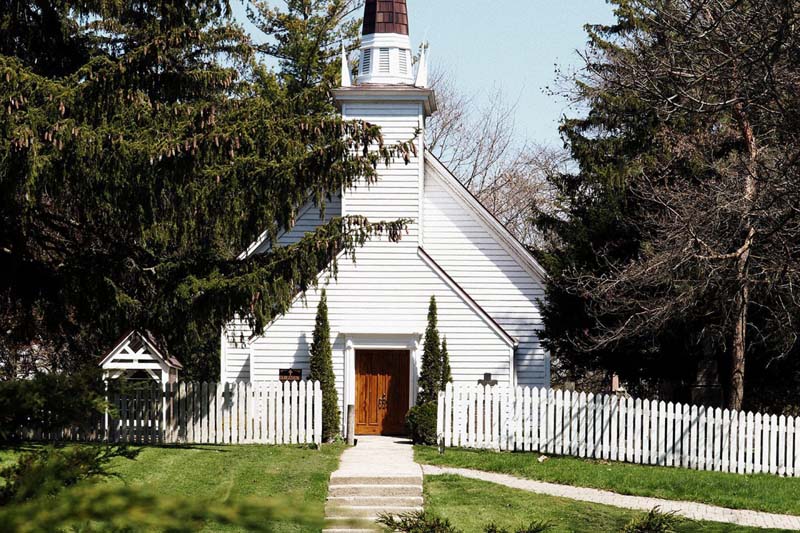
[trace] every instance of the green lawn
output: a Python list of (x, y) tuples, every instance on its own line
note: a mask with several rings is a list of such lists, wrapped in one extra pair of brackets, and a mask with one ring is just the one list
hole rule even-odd
[(564, 457), (551, 457), (541, 464), (537, 460), (540, 454), (530, 453), (515, 453), (452, 449), (448, 449), (443, 456), (433, 447), (418, 447), (414, 450), (418, 462), (435, 465), (466, 468), (510, 474), (525, 478), (556, 483), (603, 489), (623, 494), (655, 497), (667, 499), (693, 501), (731, 508), (757, 510), (778, 513), (800, 515), (800, 478), (782, 478), (770, 475), (752, 475), (748, 476), (715, 472), (703, 472), (673, 468), (656, 467), (604, 462)]
[[(426, 509), (443, 518), (447, 518), (458, 528), (467, 533), (481, 533), (489, 522), (508, 529), (527, 525), (534, 521), (544, 521), (552, 526), (551, 533), (564, 532), (618, 533), (638, 513), (612, 507), (535, 494), (480, 481), (454, 476), (426, 476), (425, 481), (425, 493)], [(677, 533), (764, 533), (770, 530), (739, 527), (734, 525), (683, 520), (677, 528)]]
[[(110, 479), (108, 483), (126, 483), (132, 486), (140, 486), (165, 497), (178, 496), (222, 503), (248, 497), (278, 498), (308, 505), (310, 513), (322, 523), (330, 473), (337, 468), (340, 455), (344, 448), (340, 445), (324, 445), (320, 451), (302, 447), (236, 446), (144, 447), (136, 460), (116, 459), (110, 469), (120, 477)], [(13, 459), (17, 452), (13, 450), (0, 451), (0, 467)], [(289, 523), (279, 525), (278, 531), (314, 531)], [(210, 523), (203, 531), (209, 532), (238, 530)]]

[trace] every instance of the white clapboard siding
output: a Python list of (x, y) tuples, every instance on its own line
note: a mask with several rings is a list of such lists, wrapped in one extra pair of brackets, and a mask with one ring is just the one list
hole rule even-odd
[(524, 386), (543, 386), (547, 384), (549, 361), (536, 333), (543, 326), (538, 303), (545, 297), (542, 283), (531, 276), (520, 262), (496, 239), (480, 216), (460, 202), (453, 180), (442, 174), (443, 170), (431, 160), (425, 163), (423, 222), (424, 249), (506, 330), (520, 342), (516, 352), (517, 383)]
[(297, 382), (223, 383), (189, 383), (171, 384), (138, 390), (127, 394), (113, 394), (109, 399), (111, 405), (106, 432), (99, 431), (96, 438), (85, 438), (80, 440), (99, 440), (105, 437), (108, 441), (144, 444), (321, 444), (321, 425), (322, 395), (319, 382), (301, 381)]
[(763, 473), (800, 478), (800, 418), (730, 411), (716, 408), (652, 400), (540, 388), (496, 386), (480, 386), (450, 383), (439, 396), (437, 429), (440, 441), (447, 447), (464, 447), (562, 455), (744, 474)]

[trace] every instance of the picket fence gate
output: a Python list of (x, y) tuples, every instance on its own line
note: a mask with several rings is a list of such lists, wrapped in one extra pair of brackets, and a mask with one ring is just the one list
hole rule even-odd
[(437, 432), (444, 446), (542, 453), (634, 463), (746, 474), (761, 473), (800, 477), (800, 418), (733, 411), (701, 406), (600, 394), (584, 393), (541, 388), (461, 385), (448, 384), (445, 391), (438, 393)]
[(288, 382), (224, 383), (189, 383), (169, 384), (125, 394), (110, 394), (109, 401), (111, 408), (106, 421), (106, 435), (109, 442), (192, 444), (291, 444), (322, 443), (322, 395), (319, 381)]

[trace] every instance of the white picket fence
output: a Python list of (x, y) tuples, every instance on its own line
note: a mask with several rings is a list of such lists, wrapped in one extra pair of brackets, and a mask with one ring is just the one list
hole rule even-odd
[[(322, 394), (319, 382), (297, 382), (231, 383), (185, 383), (134, 387), (124, 392), (108, 392), (109, 411), (105, 414), (88, 413), (81, 426), (45, 430), (18, 427), (16, 438), (39, 441), (70, 441), (151, 444), (299, 444), (322, 443)], [(48, 417), (43, 413), (43, 420), (30, 426), (40, 428), (53, 426), (46, 423)]]
[(732, 411), (700, 406), (548, 389), (450, 385), (438, 398), (438, 434), (446, 447), (458, 447), (544, 453), (624, 462), (746, 474), (761, 473), (800, 477), (800, 418)]
[(300, 381), (280, 383), (183, 383), (141, 390), (128, 394), (113, 394), (108, 398), (113, 410), (107, 421), (107, 439), (112, 442), (194, 444), (291, 444), (322, 443), (322, 394), (319, 382)]

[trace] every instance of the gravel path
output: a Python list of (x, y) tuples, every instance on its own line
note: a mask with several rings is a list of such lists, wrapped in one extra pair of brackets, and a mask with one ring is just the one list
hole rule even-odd
[(502, 485), (535, 493), (647, 512), (657, 506), (664, 512), (673, 512), (678, 515), (694, 520), (720, 522), (752, 527), (791, 530), (800, 530), (800, 516), (783, 515), (756, 511), (731, 509), (692, 502), (667, 500), (655, 498), (623, 495), (603, 490), (556, 484), (524, 479), (508, 475), (468, 469), (422, 465), (424, 475), (437, 475), (452, 474)]

